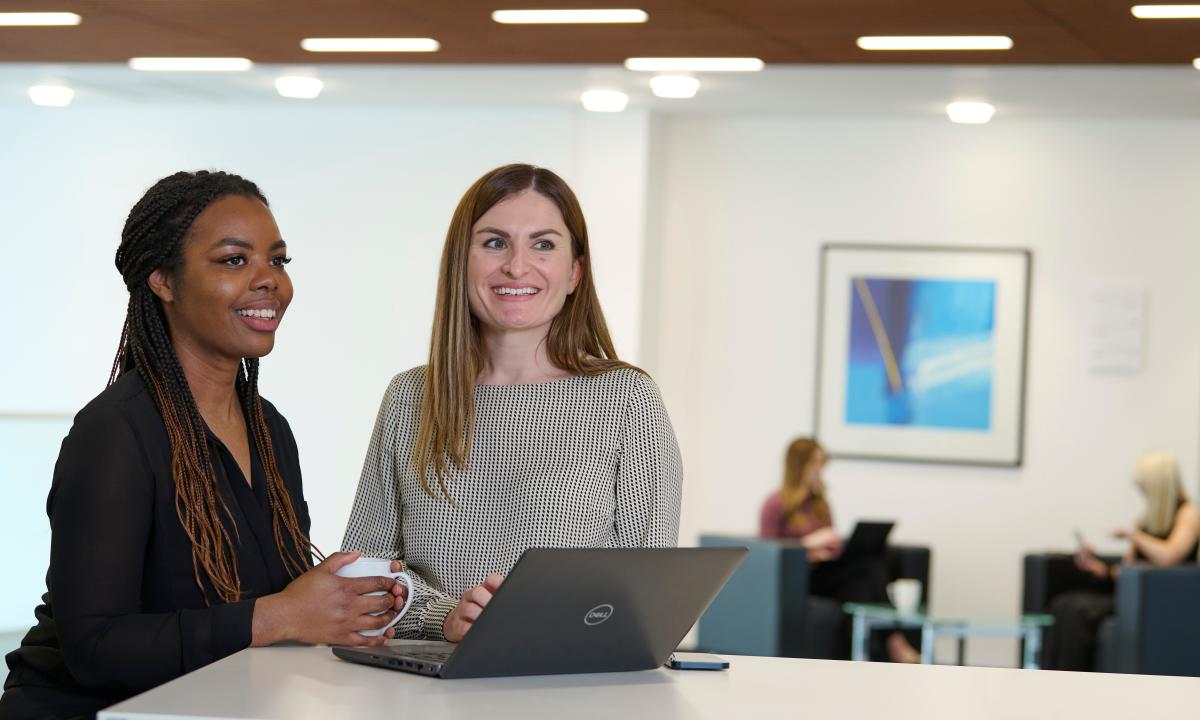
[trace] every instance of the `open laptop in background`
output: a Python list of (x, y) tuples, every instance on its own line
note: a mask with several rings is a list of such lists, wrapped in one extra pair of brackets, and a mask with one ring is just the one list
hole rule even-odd
[(525, 552), (461, 643), (397, 643), (371, 648), (334, 646), (333, 654), (348, 661), (444, 678), (460, 678), (644, 670), (662, 666), (747, 554), (746, 547), (723, 548), (617, 549), (530, 549)]
[(894, 526), (894, 521), (858, 521), (843, 548), (842, 557), (847, 557), (863, 555), (881, 555), (885, 553), (888, 537)]

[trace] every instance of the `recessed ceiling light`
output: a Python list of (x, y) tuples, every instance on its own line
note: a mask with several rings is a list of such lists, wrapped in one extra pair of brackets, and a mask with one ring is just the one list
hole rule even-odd
[(537, 9), (539, 10), (497, 10), (492, 13), (492, 18), (495, 22), (505, 24), (583, 24), (644, 23), (648, 21), (648, 14), (640, 9), (579, 9), (557, 10)]
[(211, 72), (237, 72), (250, 70), (254, 65), (249, 59), (228, 57), (229, 58), (215, 57), (192, 58), (178, 57), (138, 57), (129, 59), (129, 65), (132, 69), (144, 71)]
[(283, 97), (297, 99), (314, 99), (319, 96), (323, 88), (323, 83), (319, 78), (304, 76), (282, 76), (276, 79), (274, 83), (278, 93)]
[(1200, 58), (1197, 58), (1193, 60), (1193, 65), (1196, 69), (1200, 70)]
[(66, 107), (71, 103), (75, 94), (74, 90), (69, 87), (58, 85), (38, 85), (29, 88), (28, 94), (32, 102), (36, 105), (46, 107)]
[(1010, 50), (1014, 45), (1012, 39), (1006, 36), (865, 36), (857, 38), (858, 47), (865, 50), (893, 51), (920, 50)]
[(1140, 19), (1190, 19), (1200, 18), (1200, 5), (1136, 5), (1131, 8), (1131, 14)]
[(81, 16), (75, 13), (63, 12), (0, 12), (0, 26), (72, 26), (81, 24)]
[(432, 38), (307, 38), (301, 41), (301, 48), (310, 52), (434, 52), (440, 49), (440, 44)]
[(947, 115), (952, 122), (963, 124), (984, 124), (990, 121), (995, 112), (995, 107), (989, 103), (976, 101), (958, 101), (949, 103), (946, 107)]
[(700, 81), (694, 77), (683, 75), (659, 75), (651, 78), (650, 83), (652, 91), (658, 98), (685, 99), (694, 97), (700, 87)]
[(637, 71), (666, 72), (750, 72), (763, 70), (764, 62), (757, 58), (721, 58), (717, 57), (705, 58), (642, 57), (627, 59), (624, 64), (628, 70)]
[(628, 96), (624, 93), (619, 91), (599, 90), (590, 90), (582, 93), (581, 100), (585, 109), (596, 112), (622, 112), (628, 104)]

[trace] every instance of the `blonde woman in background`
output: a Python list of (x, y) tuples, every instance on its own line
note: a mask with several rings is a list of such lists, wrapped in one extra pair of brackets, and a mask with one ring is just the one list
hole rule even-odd
[(442, 255), (428, 364), (396, 375), (383, 397), (343, 545), (370, 556), (402, 559), (413, 573), (415, 591), (410, 612), (397, 626), (399, 636), (460, 641), (524, 550), (533, 547), (674, 547), (678, 530), (681, 477), (680, 457), (673, 430), (655, 383), (643, 372), (617, 358), (593, 284), (586, 225), (577, 199), (563, 180), (547, 169), (511, 164), (486, 173), (465, 193), (453, 216)]
[(1152, 452), (1142, 456), (1135, 466), (1135, 483), (1146, 502), (1146, 510), (1134, 527), (1115, 530), (1114, 537), (1130, 541), (1121, 563), (1109, 564), (1097, 557), (1093, 548), (1085, 544), (1075, 556), (1076, 566), (1096, 579), (1094, 588), (1060, 594), (1051, 601), (1050, 610), (1056, 621), (1046, 632), (1042, 667), (1049, 669), (1072, 670), (1091, 670), (1094, 666), (1097, 630), (1104, 619), (1114, 613), (1115, 582), (1124, 563), (1141, 562), (1163, 567), (1196, 562), (1200, 541), (1200, 509), (1186, 497), (1177, 460), (1166, 452)]
[[(887, 590), (888, 576), (884, 557), (876, 555), (842, 556), (844, 541), (834, 528), (831, 509), (826, 496), (826, 488), (821, 474), (828, 457), (823, 448), (814, 439), (802, 437), (790, 443), (785, 455), (783, 487), (767, 498), (760, 513), (760, 536), (768, 538), (794, 538), (804, 545), (810, 568), (810, 591), (813, 595), (832, 598), (845, 602), (864, 602), (888, 604)], [(887, 657), (896, 662), (919, 662), (919, 655), (902, 633), (894, 632), (886, 638)], [(849, 657), (849, 628), (843, 619), (843, 655)]]

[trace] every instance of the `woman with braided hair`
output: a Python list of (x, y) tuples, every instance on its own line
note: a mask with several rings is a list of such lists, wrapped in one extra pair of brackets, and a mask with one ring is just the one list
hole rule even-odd
[(115, 262), (129, 291), (127, 318), (107, 388), (78, 414), (60, 452), (47, 504), (53, 534), (46, 593), (35, 613), (38, 623), (6, 659), (10, 670), (0, 706), (1, 719), (91, 717), (104, 707), (246, 648), (287, 640), (350, 644), (378, 644), (388, 635), (367, 639), (355, 631), (380, 629), (402, 604), (402, 586), (387, 578), (341, 578), (334, 573), (358, 555), (338, 552), (313, 568), (307, 506), (303, 499), (297, 449), (287, 421), (258, 392), (259, 359), (273, 349), (275, 332), (293, 296), (285, 245), (262, 193), (252, 182), (226, 172), (180, 172), (158, 181), (133, 208), (125, 224)]

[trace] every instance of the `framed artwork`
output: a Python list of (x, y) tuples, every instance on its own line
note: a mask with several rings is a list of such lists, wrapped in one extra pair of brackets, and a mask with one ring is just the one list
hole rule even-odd
[(822, 248), (815, 435), (833, 457), (1006, 466), (1018, 466), (1022, 462), (1024, 395), (1031, 256), (1027, 250), (832, 244)]

